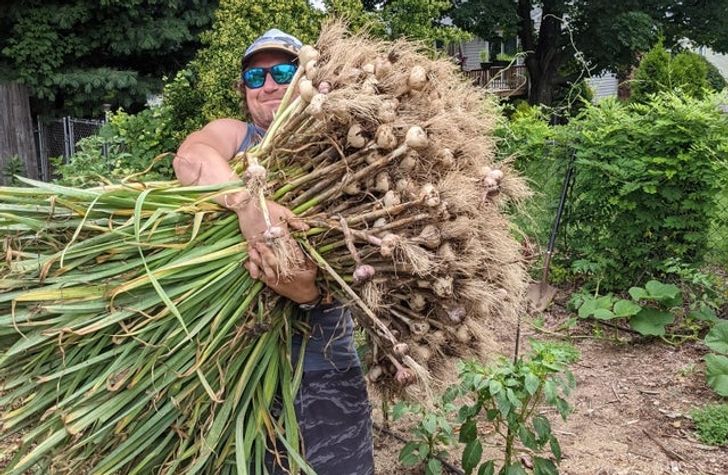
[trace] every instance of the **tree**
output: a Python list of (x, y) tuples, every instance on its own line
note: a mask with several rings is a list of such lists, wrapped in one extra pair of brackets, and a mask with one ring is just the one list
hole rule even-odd
[[(451, 15), (456, 25), (485, 39), (513, 32), (518, 34), (526, 56), (525, 60), (530, 79), (529, 102), (551, 105), (557, 89), (576, 80), (587, 64), (593, 74), (609, 70), (616, 72), (622, 79), (638, 63), (640, 55), (655, 44), (660, 32), (664, 33), (667, 47), (675, 45), (681, 38), (688, 38), (701, 45), (707, 45), (718, 51), (728, 51), (728, 4), (723, 0), (709, 0), (676, 2), (672, 0), (614, 0), (610, 2), (597, 2), (585, 0), (454, 0)], [(535, 15), (541, 21), (533, 21)]]
[(91, 115), (100, 113), (104, 102), (134, 110), (143, 107), (147, 94), (161, 91), (163, 76), (173, 74), (189, 61), (199, 45), (198, 34), (210, 25), (216, 1), (212, 0), (49, 0), (8, 0), (0, 11), (0, 27), (4, 33), (0, 38), (0, 77), (5, 80), (16, 80), (30, 87), (36, 110), (44, 113)]
[[(437, 42), (446, 43), (466, 39), (471, 36), (461, 29), (445, 23), (443, 21), (451, 7), (450, 0), (326, 0), (327, 11), (335, 13), (341, 11), (358, 12), (374, 23), (377, 28), (375, 32), (391, 39), (403, 37), (422, 41), (429, 44)], [(346, 5), (346, 9), (340, 7)]]

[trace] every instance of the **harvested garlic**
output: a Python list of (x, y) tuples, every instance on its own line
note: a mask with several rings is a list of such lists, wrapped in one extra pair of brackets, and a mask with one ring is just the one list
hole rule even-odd
[(374, 73), (377, 78), (381, 79), (391, 72), (392, 68), (392, 63), (387, 59), (380, 57), (376, 57), (374, 64)]
[(353, 182), (348, 184), (343, 188), (343, 192), (348, 195), (356, 195), (360, 193), (361, 192), (361, 188), (359, 183), (357, 182)]
[(410, 89), (417, 91), (422, 90), (425, 86), (427, 82), (427, 75), (426, 70), (421, 66), (417, 65), (412, 68), (407, 82)]
[(309, 62), (305, 64), (305, 75), (309, 80), (313, 81), (316, 77), (318, 73), (318, 69), (317, 62), (315, 61), (309, 61)]
[(422, 186), (419, 195), (420, 198), (427, 207), (437, 207), (441, 202), (440, 197), (438, 192), (433, 185), (428, 183)]
[(409, 128), (406, 134), (405, 140), (405, 144), (409, 147), (415, 149), (422, 149), (428, 146), (428, 140), (427, 136), (425, 132), (420, 126), (414, 126)]
[(385, 172), (380, 172), (375, 179), (375, 183), (373, 189), (378, 192), (383, 193), (390, 191), (391, 186), (391, 182), (389, 174)]
[(387, 124), (383, 124), (378, 127), (375, 137), (376, 142), (378, 147), (385, 150), (389, 150), (393, 149), (397, 146), (398, 142), (393, 130), (391, 126)]
[(374, 276), (376, 272), (374, 268), (371, 265), (364, 264), (357, 266), (353, 274), (353, 278), (354, 284), (359, 285), (367, 282), (371, 280)]
[(384, 206), (388, 208), (394, 206), (401, 204), (401, 199), (397, 193), (392, 190), (387, 191), (382, 199)]
[(300, 96), (305, 103), (310, 103), (317, 92), (312, 83), (310, 79), (302, 79), (299, 84), (299, 90)]
[(318, 60), (320, 55), (318, 51), (313, 47), (309, 45), (305, 45), (301, 47), (301, 48), (298, 54), (299, 64), (307, 65), (310, 61), (314, 61), (314, 62)]
[(366, 138), (363, 135), (364, 130), (359, 124), (355, 123), (349, 128), (347, 135), (347, 142), (350, 147), (357, 148), (361, 148), (365, 146), (367, 142)]

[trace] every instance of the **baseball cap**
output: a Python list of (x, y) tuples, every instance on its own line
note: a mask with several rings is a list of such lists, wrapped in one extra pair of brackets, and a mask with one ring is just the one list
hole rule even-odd
[(300, 48), (304, 45), (299, 39), (278, 29), (270, 29), (254, 41), (246, 50), (242, 58), (242, 68), (244, 69), (253, 55), (264, 50), (275, 50), (285, 52), (297, 57)]

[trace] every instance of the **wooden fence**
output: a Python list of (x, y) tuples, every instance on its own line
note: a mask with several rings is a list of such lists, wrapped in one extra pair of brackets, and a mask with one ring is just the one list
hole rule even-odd
[(18, 173), (31, 178), (38, 179), (38, 170), (36, 148), (30, 111), (29, 92), (25, 86), (15, 83), (0, 83), (0, 182), (4, 185), (9, 183), (12, 178), (12, 174)]

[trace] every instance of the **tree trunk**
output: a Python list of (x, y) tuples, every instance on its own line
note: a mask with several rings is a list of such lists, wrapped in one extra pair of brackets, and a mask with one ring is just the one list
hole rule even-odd
[[(12, 178), (8, 173), (20, 172), (25, 176), (36, 179), (38, 178), (37, 158), (29, 100), (29, 93), (26, 87), (17, 83), (0, 83), (0, 183), (8, 184)], [(15, 156), (20, 158), (23, 170), (11, 170), (10, 161)]]
[(533, 6), (531, 0), (518, 0), (517, 11), (519, 18), (519, 35), (524, 49), (527, 53), (526, 61), (530, 82), (529, 103), (534, 104), (552, 105), (554, 94), (554, 90), (560, 79), (559, 70), (562, 60), (561, 40), (562, 36), (562, 26), (553, 1), (543, 0), (541, 25), (537, 37), (535, 33), (531, 13)]

